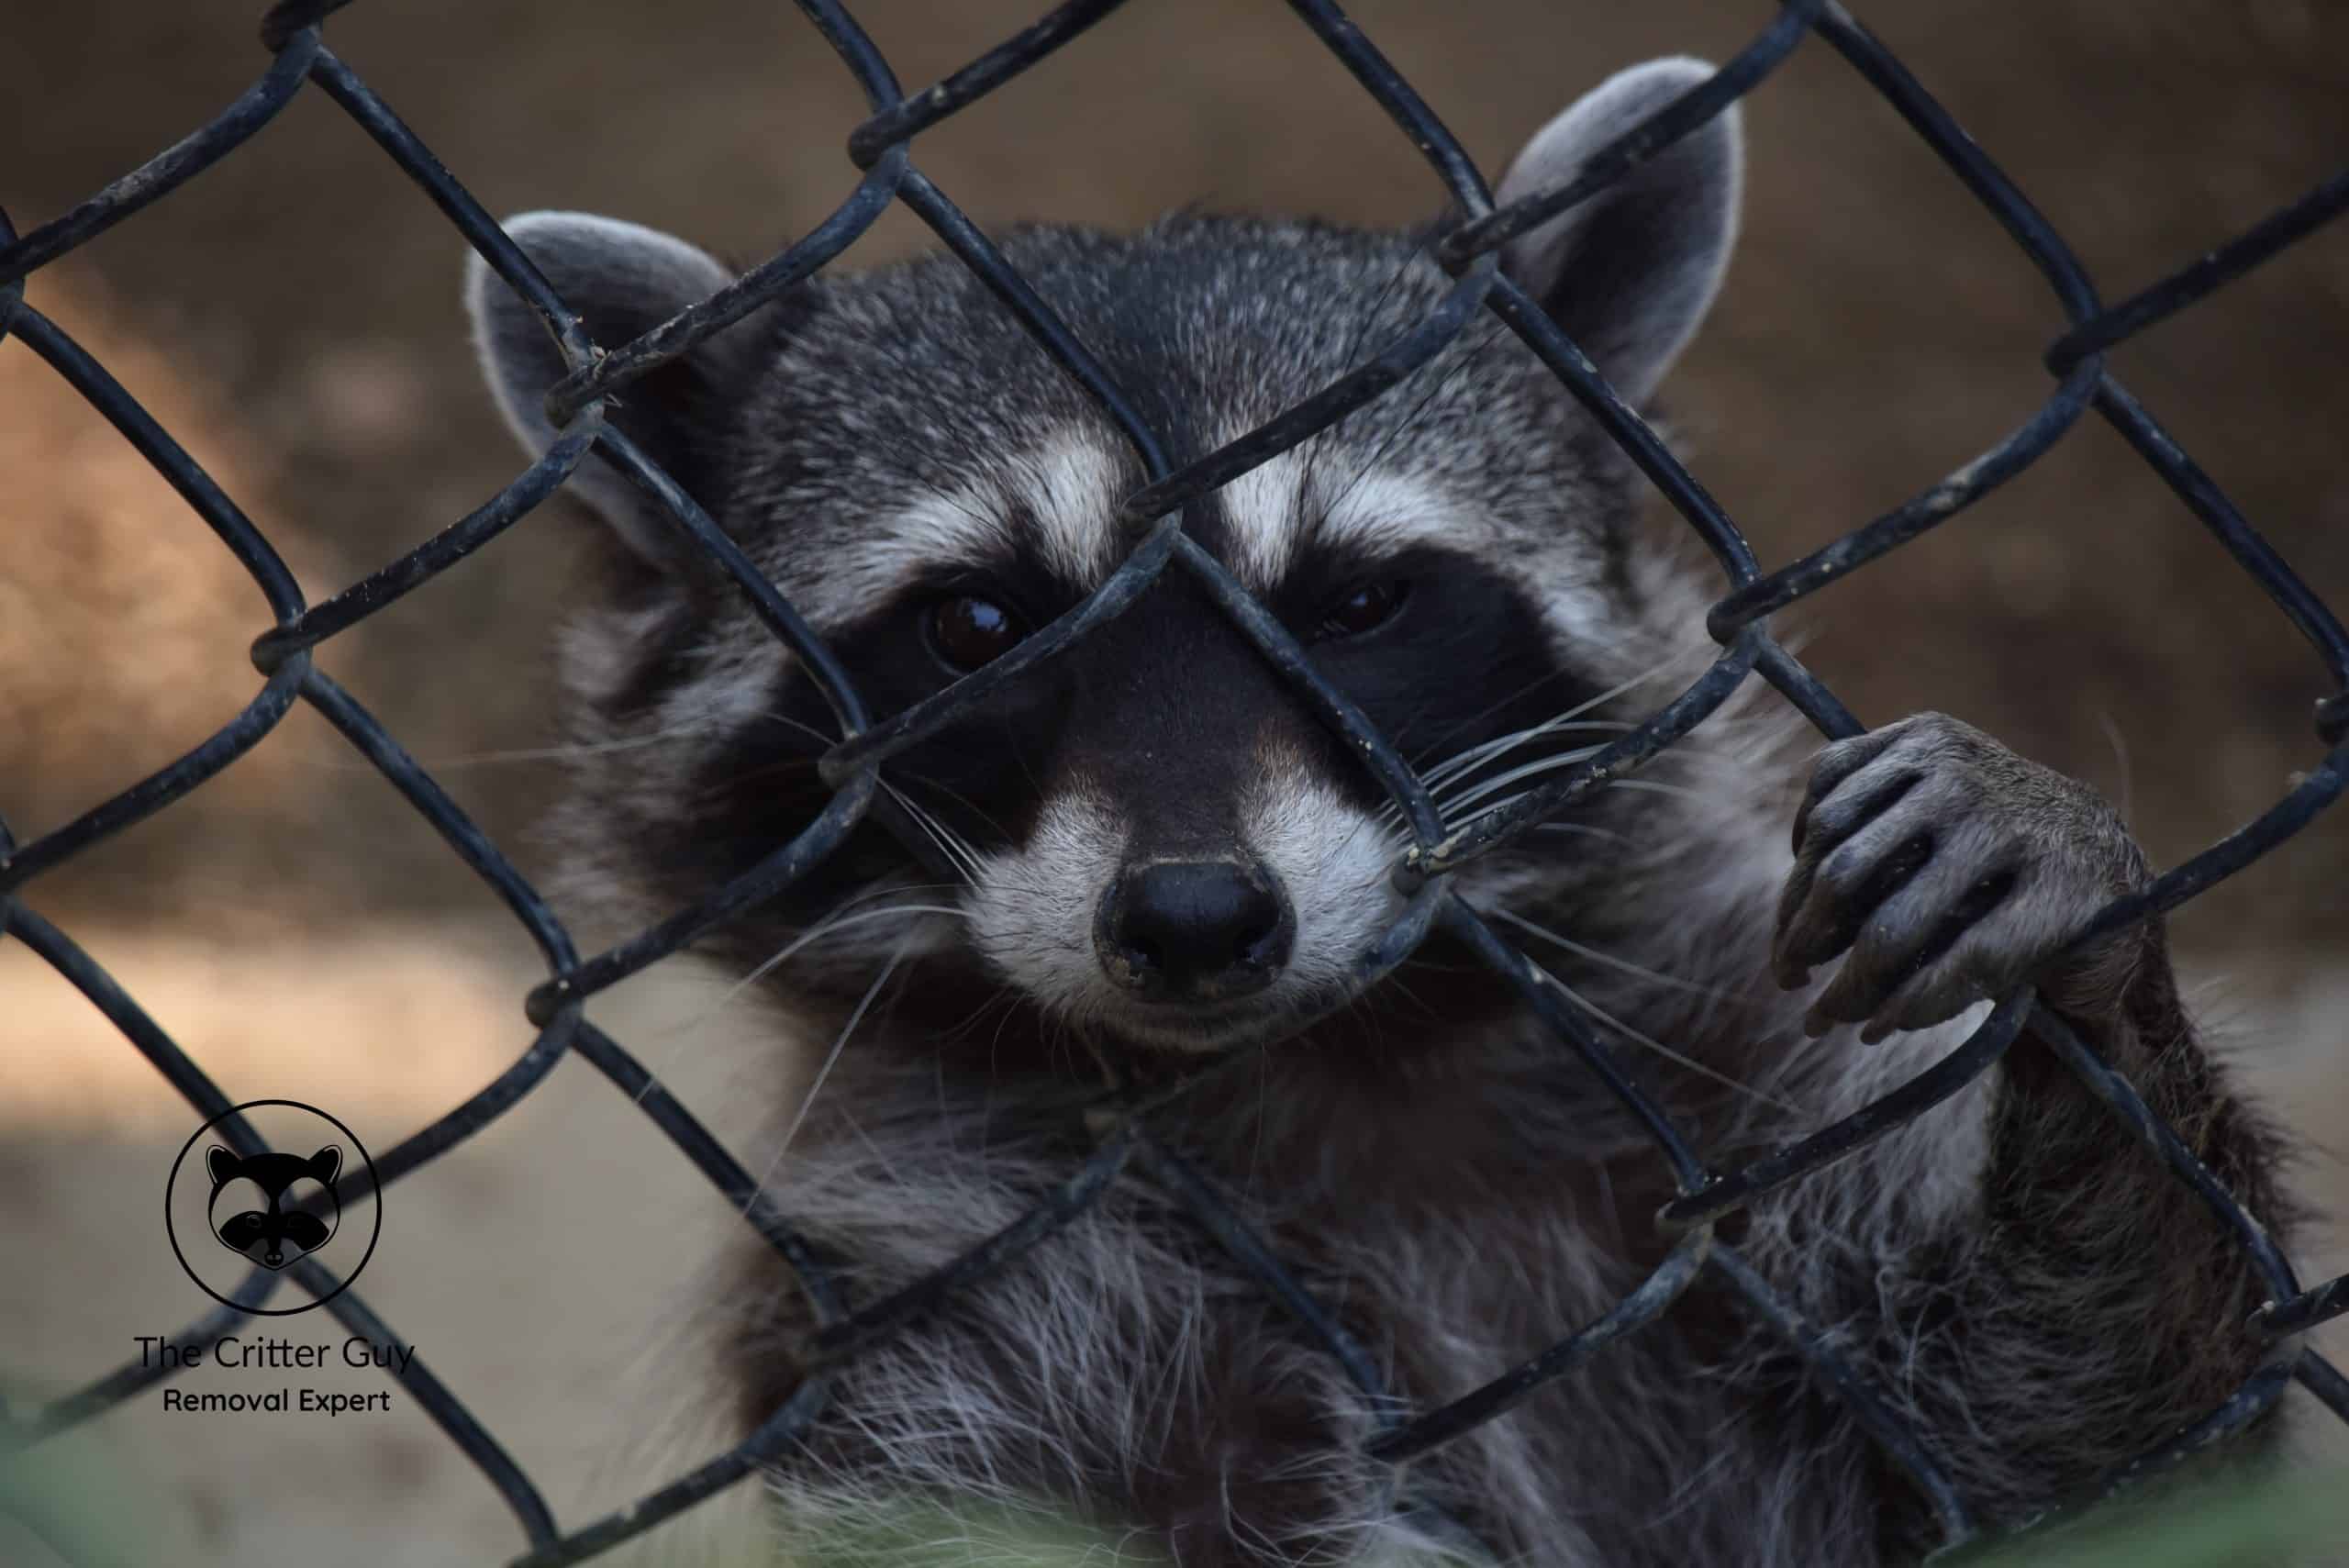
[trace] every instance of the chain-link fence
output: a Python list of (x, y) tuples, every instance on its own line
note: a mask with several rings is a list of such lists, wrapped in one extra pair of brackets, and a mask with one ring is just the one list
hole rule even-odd
[[(1145, 1171), (1341, 1365), (1378, 1423), (1371, 1452), (1397, 1464), (1482, 1423), (1662, 1315), (1702, 1276), (1739, 1296), (1807, 1362), (1925, 1498), (1950, 1543), (1980, 1532), (1944, 1470), (1851, 1362), (1715, 1233), (1715, 1223), (1760, 1194), (1796, 1182), (1953, 1095), (1988, 1070), (2024, 1029), (2068, 1067), (2235, 1238), (2269, 1297), (2249, 1324), (2211, 1323), (2210, 1333), (2256, 1335), (2270, 1351), (2234, 1396), (2113, 1479), (2148, 1474), (2259, 1418), (2295, 1381), (2349, 1422), (2349, 1381), (2299, 1337), (2349, 1307), (2349, 1276), (2304, 1291), (2276, 1245), (2122, 1078), (2027, 994), (2009, 998), (1949, 1057), (1862, 1110), (1735, 1170), (1716, 1171), (1526, 959), (1451, 889), (1450, 875), (1688, 735), (1751, 677), (1768, 682), (1829, 737), (1858, 733), (1858, 720), (1769, 635), (1765, 617), (1938, 527), (2035, 462), (2091, 410), (2119, 431), (2310, 642), (2337, 690), (2313, 715), (2321, 754), (2266, 814), (2098, 915), (2083, 943), (2176, 906), (2294, 835), (2341, 794), (2349, 762), (2349, 634), (2105, 365), (2105, 351), (2194, 303), (2349, 208), (2349, 172), (2121, 303), (2107, 306), (2063, 239), (1901, 64), (1833, 0), (1791, 0), (1727, 65), (1590, 158), (1567, 183), (1497, 208), (1470, 159), (1412, 88), (1330, 0), (1288, 3), (1421, 153), (1458, 214), (1431, 246), (1453, 284), (1425, 317), (1322, 392), (1230, 444), (1178, 469), (1114, 379), (911, 158), (918, 136), (1069, 45), (1121, 0), (1073, 0), (927, 90), (908, 95), (848, 9), (831, 0), (797, 1), (865, 93), (873, 113), (847, 139), (860, 180), (827, 220), (760, 267), (632, 343), (601, 346), (469, 194), (322, 39), (321, 22), (349, 0), (287, 0), (261, 29), (273, 62), (250, 89), (198, 131), (55, 220), (19, 238), (0, 215), (0, 332), (38, 354), (122, 432), (251, 573), (276, 618), (251, 648), (262, 687), (235, 720), (169, 766), (38, 840), (18, 846), (0, 826), (0, 928), (64, 975), (207, 1118), (230, 1111), (228, 1098), (104, 970), (22, 896), (35, 877), (173, 803), (252, 750), (300, 700), (321, 712), (499, 895), (537, 942), (550, 974), (524, 1004), (536, 1039), (494, 1082), (374, 1161), (375, 1184), (393, 1182), (491, 1124), (537, 1088), (566, 1052), (590, 1061), (754, 1224), (798, 1278), (818, 1321), (799, 1389), (740, 1443), (603, 1518), (566, 1532), (496, 1438), (419, 1360), (397, 1375), (506, 1501), (529, 1541), (524, 1563), (579, 1562), (659, 1524), (781, 1456), (822, 1413), (832, 1371), (1044, 1242), (1130, 1171)], [(883, 767), (1041, 662), (1060, 657), (1171, 571), (1203, 587), (1311, 712), (1348, 740), (1396, 805), (1415, 840), (1395, 869), (1408, 902), (1364, 962), (1366, 975), (1392, 969), (1439, 923), (1480, 955), (1637, 1118), (1680, 1194), (1665, 1212), (1680, 1239), (1642, 1285), (1536, 1357), (1442, 1407), (1415, 1411), (1249, 1225), (1152, 1134), (1152, 1099), (1112, 1096), (1094, 1151), (1030, 1213), (966, 1255), (889, 1297), (850, 1307), (818, 1252), (763, 1202), (747, 1172), (623, 1046), (582, 1017), (585, 1000), (807, 877), (866, 817), (899, 828), (879, 802)], [(1745, 95), (1812, 35), (1860, 72), (2005, 228), (2048, 282), (2070, 325), (2043, 356), (2054, 390), (2008, 438), (1914, 498), (1798, 562), (1765, 572), (1731, 520), (1531, 298), (1497, 269), (1497, 248), (1609, 185)], [(1423, 783), (1259, 603), (1182, 528), (1185, 506), (1386, 393), (1488, 311), (1532, 350), (1695, 530), (1730, 581), (1706, 626), (1723, 651), (1687, 689), (1616, 741), (1508, 806), (1448, 832)], [(1147, 538), (1085, 601), (991, 664), (900, 713), (869, 713), (849, 672), (713, 520), (606, 417), (612, 395), (806, 279), (849, 247), (895, 202), (923, 219), (1129, 439), (1150, 477), (1122, 507)], [(308, 83), (341, 106), (555, 334), (571, 371), (546, 399), (561, 439), (490, 503), (323, 604), (307, 606), (272, 544), (108, 372), (24, 298), (27, 276), (200, 174), (277, 116)], [(661, 500), (674, 527), (729, 577), (818, 684), (841, 729), (820, 765), (831, 800), (797, 835), (702, 902), (604, 952), (584, 959), (541, 897), (385, 729), (316, 663), (313, 650), (467, 557), (544, 501), (593, 449)], [(8, 1439), (31, 1443), (92, 1418), (172, 1373), (163, 1362), (129, 1365), (46, 1407)], [(394, 1338), (359, 1293), (310, 1260), (285, 1271), (356, 1335)], [(207, 1345), (273, 1294), (280, 1276), (258, 1268), (224, 1307), (184, 1330), (179, 1344)], [(220, 1133), (241, 1154), (263, 1148), (250, 1125), (231, 1115)], [(371, 1193), (346, 1180), (345, 1205)]]

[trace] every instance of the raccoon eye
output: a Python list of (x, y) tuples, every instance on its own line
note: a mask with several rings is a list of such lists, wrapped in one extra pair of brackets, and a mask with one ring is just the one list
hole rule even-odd
[(958, 595), (941, 599), (932, 607), (927, 620), (928, 638), (934, 655), (950, 669), (959, 673), (974, 671), (1006, 653), (1025, 637), (1025, 629), (1010, 611), (992, 601), (973, 595)]
[(1409, 585), (1406, 581), (1364, 584), (1353, 588), (1325, 609), (1317, 627), (1317, 640), (1362, 636), (1388, 622), (1398, 613), (1408, 596)]

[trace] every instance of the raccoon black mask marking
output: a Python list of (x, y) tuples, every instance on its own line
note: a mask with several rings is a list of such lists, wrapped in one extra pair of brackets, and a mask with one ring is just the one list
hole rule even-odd
[[(206, 1167), (212, 1184), (207, 1213), (215, 1237), (225, 1246), (272, 1270), (280, 1270), (327, 1245), (339, 1227), (340, 1205), (335, 1182), (342, 1162), (339, 1146), (328, 1144), (306, 1157), (274, 1151), (242, 1157), (217, 1144), (207, 1149)], [(301, 1208), (321, 1189), (328, 1206), (323, 1216)]]
[[(1438, 937), (1368, 991), (1358, 960), (1395, 918), (1401, 829), (1383, 795), (1184, 573), (1169, 573), (1121, 614), (883, 771), (925, 852), (872, 828), (776, 905), (737, 917), (699, 951), (760, 984), (825, 1065), (813, 1099), (776, 1089), (767, 1193), (873, 1299), (984, 1241), (1066, 1176), (1101, 1062), (1156, 1072), (1173, 1052), (1254, 1053), (1153, 1128), (1210, 1176), (1421, 1407), (1455, 1396), (1615, 1306), (1664, 1255), (1653, 1216), (1675, 1190), (1639, 1129), (1500, 980)], [(1855, 1110), (1949, 1051), (1975, 1006), (2031, 976), (2258, 1216), (2276, 1219), (2273, 1145), (2193, 1038), (2154, 927), (2044, 968), (2092, 910), (2145, 877), (2144, 859), (2100, 801), (1952, 718), (1919, 716), (1803, 762), (1759, 702), (1726, 713), (1450, 884), (1537, 960), (1721, 1169)], [(1486, 320), (1391, 394), (1186, 509), (1184, 522), (1421, 772), (1450, 828), (1535, 786), (1645, 716), (1703, 665), (1708, 583), (1643, 529), (1631, 465), (1511, 333)], [(1383, 1562), (1443, 1550), (1398, 1519), (1363, 1401), (1252, 1283), (1136, 1175), (1013, 1268), (839, 1368), (822, 1424), (770, 1474), (779, 1540), (803, 1562), (894, 1499), (1046, 1509), (1153, 1540), (1185, 1564)], [(1735, 1219), (1742, 1255), (1865, 1371), (1986, 1521), (2025, 1518), (2185, 1428), (2232, 1392), (2264, 1351), (2238, 1328), (2259, 1296), (2225, 1234), (2028, 1038), (1990, 1077)], [(829, 640), (878, 717), (924, 699), (1081, 600), (1139, 539), (1118, 505), (1144, 477), (1119, 436), (957, 261), (942, 256), (816, 280), (621, 393), (612, 411)], [(1862, 1568), (1914, 1561), (1934, 1539), (1932, 1512), (1781, 1339), (1740, 1314), (1708, 1274), (1669, 1313), (1518, 1407), (1411, 1462), (1408, 1481), (1510, 1561), (1567, 1568)], [(579, 759), (555, 821), (574, 894), (614, 922), (641, 926), (706, 894), (796, 835), (829, 797), (814, 772), (832, 726), (805, 673), (618, 475), (592, 459), (569, 484), (609, 526), (585, 534), (602, 573), (563, 634), (564, 717)], [(1030, 227), (1000, 237), (1002, 252), (1118, 378), (1181, 462), (1297, 405), (1419, 320), (1450, 286), (1419, 234), (1185, 215), (1132, 236)], [(1501, 261), (1632, 402), (1648, 399), (1712, 302), (1736, 230), (1741, 132), (1731, 111), (1507, 248)], [(507, 227), (603, 345), (625, 342), (731, 279), (685, 242), (606, 217), (541, 212)], [(766, 1251), (752, 1240), (713, 1290), (706, 1408), (736, 1412), (730, 1442), (791, 1394), (807, 1323)], [(1502, 201), (1553, 184), (1710, 68), (1666, 60), (1618, 74), (1537, 133), (1497, 186)], [(540, 398), (564, 369), (537, 320), (476, 264), (468, 296), (491, 388), (529, 448), (547, 444)]]

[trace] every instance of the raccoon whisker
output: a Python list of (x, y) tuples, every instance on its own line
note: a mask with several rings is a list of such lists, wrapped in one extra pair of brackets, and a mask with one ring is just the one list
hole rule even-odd
[[(1599, 786), (1603, 789), (1622, 788), (1650, 793), (1669, 795), (1701, 802), (1719, 798), (1719, 792), (1709, 792), (1688, 786), (1645, 779), (1616, 779)], [(1543, 823), (1536, 831), (1571, 831), (1610, 838), (1627, 845), (1635, 841), (1628, 836), (1580, 824)], [(1454, 829), (1505, 809), (1521, 796), (1521, 793), (1483, 806), (1465, 817), (1449, 825)]]
[[(1419, 776), (1440, 815), (1447, 811), (1446, 790), (1467, 782), (1461, 775), (1473, 773), (1477, 767), (1497, 759), (1497, 754), (1551, 730), (1618, 728), (1616, 721), (1584, 721), (1564, 722), (1552, 720), (1540, 727), (1502, 737), (1477, 749), (1486, 755), (1463, 754)], [(1390, 801), (1378, 814), (1381, 823), (1398, 829), (1404, 821), (1401, 805)], [(1571, 754), (1577, 760), (1603, 748), (1595, 746), (1579, 750)], [(1456, 807), (1456, 796), (1451, 804)]]
[[(972, 880), (972, 869), (947, 842), (935, 824), (907, 803), (900, 801), (905, 806), (910, 817), (966, 884)], [(896, 799), (896, 791), (891, 790), (890, 795)]]
[[(1532, 732), (1537, 733), (1561, 720), (1579, 717), (1628, 694), (1642, 685), (1661, 678), (1697, 662), (1698, 654), (1710, 652), (1709, 649), (1691, 649), (1666, 655), (1647, 668), (1586, 697), (1534, 728)], [(1636, 728), (1627, 721), (1625, 728)]]
[(793, 728), (824, 743), (828, 747), (838, 742), (840, 736), (786, 714), (772, 710), (763, 710), (753, 716), (759, 719)]
[(1606, 749), (1600, 745), (1590, 745), (1546, 756), (1489, 778), (1474, 780), (1447, 795), (1438, 795), (1437, 803), (1440, 811), (1446, 814), (1469, 806), (1521, 781), (1571, 766)]
[[(924, 815), (932, 828), (941, 835), (960, 856), (967, 877), (975, 883), (980, 873), (982, 858), (974, 846), (963, 836), (950, 827), (933, 812), (925, 811)], [(906, 799), (901, 791), (899, 799)]]
[(1001, 1013), (997, 1027), (997, 1039), (1003, 1026), (1017, 1009), (1018, 993), (1012, 986), (998, 987), (965, 1018), (938, 1038), (940, 1046), (954, 1044), (973, 1035), (990, 1015)]
[(880, 898), (929, 892), (953, 891), (960, 884), (930, 883), (926, 884), (899, 884), (871, 889), (850, 897), (719, 996), (715, 1002), (691, 1018), (662, 1031), (665, 1037), (684, 1036), (705, 1025), (745, 989), (801, 950), (831, 933), (844, 924), (899, 913), (947, 914), (967, 918), (966, 911), (941, 905), (907, 906), (854, 913), (862, 906)]
[[(996, 817), (962, 793), (930, 777), (899, 772), (896, 775), (897, 782), (908, 787), (918, 786), (934, 790), (970, 811), (1005, 839), (1009, 840), (1012, 836)], [(1040, 795), (1043, 788), (1039, 781), (1037, 787)]]
[(1798, 1114), (1798, 1107), (1690, 1057), (1620, 1020), (1536, 963), (1535, 971), (1557, 988), (1570, 1003), (1628, 1039), (1687, 1070), (1760, 1103), (1790, 1114)]
[(1647, 779), (1615, 779), (1603, 786), (1611, 789), (1620, 788), (1633, 791), (1668, 795), (1696, 801), (1708, 801), (1717, 797), (1708, 792), (1687, 786)]
[(907, 813), (966, 881), (976, 882), (979, 870), (975, 852), (932, 815), (884, 779), (882, 786)]
[(905, 945), (899, 945), (865, 991), (833, 1041), (774, 1151), (741, 1207), (746, 1216), (762, 1195), (804, 1122), (831, 1071), (844, 1051), (845, 1045), (905, 955)]
[[(748, 988), (801, 950), (845, 925), (897, 914), (932, 914), (968, 918), (966, 911), (943, 906), (904, 906), (855, 913), (857, 906), (881, 897), (921, 892), (951, 890), (956, 884), (896, 884), (867, 891), (850, 899), (725, 991), (717, 999), (686, 1018), (661, 1029), (656, 1039), (671, 1050), (713, 1019)], [(639, 1101), (664, 1077), (649, 1051), (645, 1058), (649, 1076), (636, 1096)]]
[(1641, 966), (1565, 936), (1508, 910), (1496, 907), (1486, 913), (1588, 961), (1653, 982), (1662, 986), (1713, 999), (1744, 1005), (1751, 999), (1726, 989), (1683, 979)]
[(1470, 771), (1530, 740), (1548, 734), (1570, 731), (1625, 732), (1637, 727), (1630, 721), (1586, 719), (1551, 719), (1540, 725), (1512, 732), (1463, 752), (1421, 773), (1422, 782), (1431, 787)]
[(891, 917), (908, 915), (935, 915), (968, 919), (967, 912), (958, 907), (941, 905), (906, 905), (851, 913), (841, 912), (802, 933), (729, 987), (710, 1009), (712, 1013), (724, 1006), (743, 990), (760, 981), (807, 946), (846, 927)]
[(1625, 846), (1632, 845), (1635, 841), (1631, 836), (1615, 830), (1584, 823), (1553, 822), (1538, 824), (1531, 830), (1537, 833), (1553, 833), (1589, 837)]
[[(1616, 779), (1600, 785), (1602, 789), (1626, 789), (1674, 795), (1698, 801), (1706, 801), (1715, 797), (1707, 792), (1687, 786), (1643, 779)], [(1484, 806), (1456, 821), (1448, 821), (1449, 829), (1455, 831), (1485, 817), (1505, 810), (1531, 792), (1525, 790)], [(1480, 791), (1452, 803), (1455, 807), (1486, 792)], [(1560, 758), (1561, 764), (1575, 759)]]
[(1453, 736), (1474, 727), (1502, 708), (1519, 701), (1542, 686), (1569, 677), (1572, 672), (1560, 667), (1538, 676), (1490, 704), (1450, 726), (1442, 732), (1419, 747), (1408, 759), (1414, 767), (1436, 751), (1441, 745)]
[(1694, 650), (1667, 657), (1651, 668), (1586, 699), (1536, 726), (1486, 741), (1464, 752), (1430, 773), (1444, 772), (1472, 756), (1481, 757), (1506, 751), (1518, 744), (1564, 727), (1565, 721), (1575, 719), (1647, 683), (1691, 662)]
[(1419, 776), (1430, 790), (1442, 795), (1443, 785), (1490, 762), (1500, 761), (1502, 755), (1544, 735), (1561, 735), (1568, 730), (1601, 730), (1608, 733), (1631, 729), (1631, 724), (1618, 718), (1578, 718), (1563, 723), (1556, 719), (1528, 730), (1517, 730), (1453, 758)]
[[(1457, 831), (1485, 818), (1506, 811), (1531, 792), (1524, 790), (1482, 806), (1458, 819), (1448, 824), (1451, 830)], [(1627, 836), (1619, 834), (1615, 838), (1627, 844), (1633, 841)], [(1543, 828), (1559, 825), (1544, 823), (1538, 826)]]
[[(1566, 751), (1548, 751), (1528, 762), (1520, 762), (1506, 773), (1475, 774), (1452, 780), (1450, 789), (1435, 790), (1435, 798), (1455, 804), (1480, 791), (1490, 791), (1500, 784), (1509, 784), (1517, 779), (1527, 779), (1556, 768), (1564, 768), (1588, 756), (1598, 756), (1612, 741), (1592, 741), (1580, 747), (1569, 747)], [(1482, 765), (1494, 765), (1499, 758), (1486, 758)]]

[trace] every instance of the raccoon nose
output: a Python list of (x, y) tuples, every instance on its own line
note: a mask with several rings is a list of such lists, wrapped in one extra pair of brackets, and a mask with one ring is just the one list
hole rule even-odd
[(1234, 862), (1158, 862), (1129, 871), (1112, 887), (1103, 902), (1096, 929), (1097, 946), (1104, 969), (1115, 983), (1147, 998), (1177, 1001), (1223, 1000), (1249, 995), (1268, 987), (1287, 958), (1294, 923), (1288, 905), (1268, 871)]

